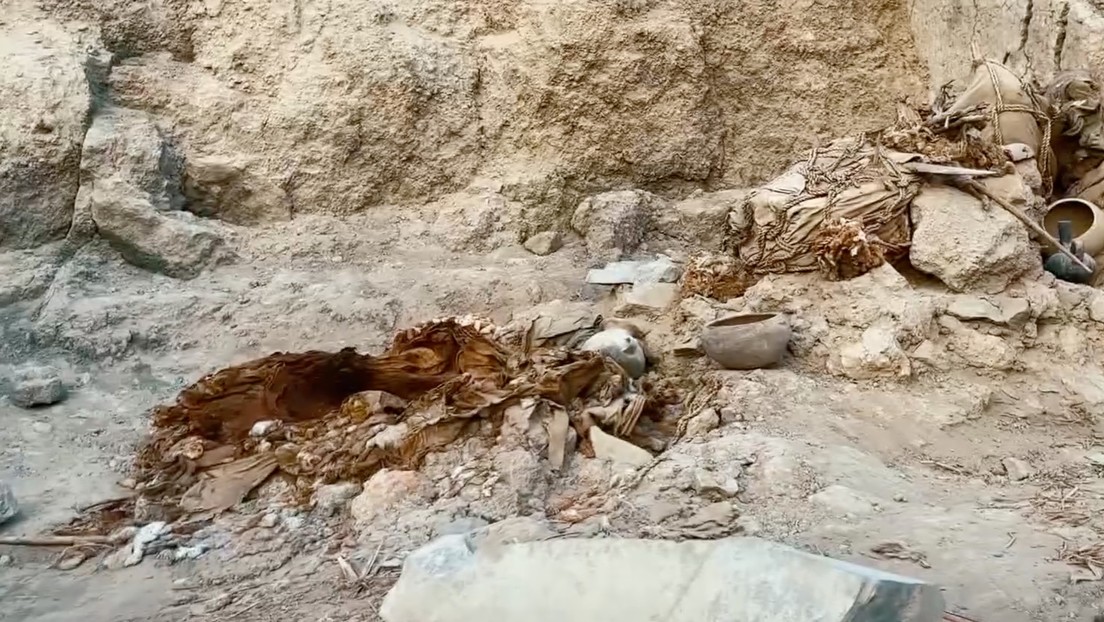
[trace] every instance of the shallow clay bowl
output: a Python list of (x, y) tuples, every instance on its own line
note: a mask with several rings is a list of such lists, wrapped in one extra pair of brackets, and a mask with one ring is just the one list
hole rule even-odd
[(784, 315), (772, 313), (730, 315), (706, 324), (702, 332), (701, 343), (706, 355), (726, 369), (743, 370), (769, 367), (779, 362), (785, 353), (791, 334), (791, 329)]

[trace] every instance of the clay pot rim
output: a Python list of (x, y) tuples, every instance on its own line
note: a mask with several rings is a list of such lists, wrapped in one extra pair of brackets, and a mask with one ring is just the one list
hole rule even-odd
[[(777, 317), (782, 314), (775, 312), (766, 312), (764, 313), (737, 313), (728, 315), (705, 324), (705, 328), (721, 328), (747, 326), (753, 326)], [(736, 320), (742, 320), (744, 321), (733, 322)]]
[(1047, 206), (1044, 214), (1044, 218), (1051, 211), (1056, 207), (1063, 204), (1070, 203), (1080, 204), (1089, 208), (1092, 214), (1094, 226), (1100, 219), (1098, 212), (1101, 208), (1094, 203), (1085, 199), (1078, 197), (1066, 197), (1055, 200)]

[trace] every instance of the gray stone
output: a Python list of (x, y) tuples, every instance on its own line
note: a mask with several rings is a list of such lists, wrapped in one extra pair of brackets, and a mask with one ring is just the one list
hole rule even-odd
[(653, 216), (664, 204), (661, 198), (641, 190), (629, 190), (605, 193), (589, 197), (581, 202), (572, 216), (571, 227), (585, 239), (588, 254), (594, 259), (606, 261), (616, 261), (626, 254), (636, 251), (643, 242), (651, 224)]
[(949, 349), (959, 356), (970, 366), (986, 369), (1008, 370), (1015, 364), (1017, 356), (1016, 349), (1001, 337), (985, 334), (966, 326), (956, 319), (948, 316), (942, 316), (939, 324), (949, 332), (947, 343)]
[(61, 243), (55, 243), (33, 249), (14, 250), (0, 253), (0, 274), (4, 275), (0, 280), (0, 307), (14, 303), (39, 297), (47, 291), (59, 269), (62, 260)]
[(748, 189), (731, 189), (715, 192), (695, 194), (660, 211), (654, 216), (654, 230), (658, 237), (666, 242), (674, 241), (693, 251), (720, 251), (726, 235), (729, 231), (729, 213), (739, 212), (738, 207), (752, 191)]
[(334, 484), (321, 486), (314, 492), (313, 499), (315, 510), (325, 516), (331, 516), (341, 509), (362, 491), (362, 485), (354, 482), (342, 482)]
[(947, 308), (947, 313), (963, 320), (985, 320), (995, 323), (1002, 323), (1004, 316), (1002, 310), (992, 303), (984, 299), (975, 296), (959, 295), (954, 298)]
[(634, 285), (631, 291), (625, 294), (624, 304), (630, 311), (634, 308), (646, 310), (664, 310), (673, 304), (679, 295), (679, 285), (668, 283), (649, 283), (647, 284)]
[(586, 282), (591, 284), (608, 285), (662, 283), (676, 283), (680, 277), (682, 272), (681, 268), (670, 259), (661, 255), (658, 259), (647, 261), (622, 261), (609, 263), (603, 268), (590, 270), (587, 275)]
[(74, 201), (79, 185), (81, 146), (92, 100), (85, 72), (88, 54), (85, 46), (56, 23), (38, 18), (32, 23), (0, 24), (0, 61), (5, 69), (0, 74), (0, 96), (5, 112), (0, 117), (0, 248), (28, 248), (65, 237), (72, 221)]
[(182, 209), (185, 201), (180, 188), (182, 157), (174, 150), (150, 117), (144, 112), (111, 106), (97, 112), (85, 136), (81, 154), (80, 169), (81, 185), (76, 195), (72, 225), (66, 239), (79, 244), (85, 242), (97, 232), (92, 206), (96, 189), (106, 185), (105, 191), (131, 193), (148, 203), (154, 209), (162, 211)]
[(1031, 317), (1031, 306), (1029, 301), (1024, 298), (1013, 298), (1005, 296), (1001, 296), (997, 298), (1002, 314), (1002, 322), (1014, 328), (1023, 328)]
[(733, 620), (767, 622), (791, 622), (797, 620), (939, 622), (945, 605), (939, 588), (921, 581), (804, 552), (753, 537), (681, 542), (627, 539), (563, 539), (518, 544), (487, 551), (472, 546), (461, 536), (448, 536), (432, 542), (407, 557), (399, 581), (385, 597), (379, 614), (387, 622), (469, 622), (473, 620), (525, 620), (532, 622), (572, 620), (698, 622), (702, 620)]
[(1089, 315), (1092, 320), (1099, 323), (1104, 323), (1104, 294), (1098, 293), (1092, 297), (1089, 307)]
[(226, 156), (208, 155), (188, 159), (184, 172), (183, 191), (188, 200), (188, 210), (202, 216), (245, 226), (290, 220), (291, 216), (291, 201), (284, 189), (261, 175), (253, 173), (247, 164)]
[(110, 107), (97, 113), (85, 136), (81, 159), (82, 187), (115, 177), (125, 180), (148, 195), (152, 206), (162, 211), (183, 209), (184, 199), (180, 187), (183, 159), (172, 147), (150, 116), (143, 112), (124, 108)]
[(719, 426), (721, 422), (721, 418), (716, 410), (712, 408), (705, 408), (687, 421), (685, 433), (685, 438), (691, 439), (703, 437)]
[(707, 495), (715, 494), (727, 498), (735, 497), (740, 491), (740, 486), (737, 480), (732, 477), (719, 478), (714, 472), (704, 469), (698, 469), (694, 471), (693, 480), (693, 487), (696, 492)]
[(854, 379), (867, 379), (879, 377), (909, 377), (911, 373), (911, 364), (908, 357), (900, 347), (892, 327), (879, 324), (866, 329), (858, 342), (849, 344), (840, 349), (828, 362), (828, 370), (832, 373), (842, 375)]
[(205, 268), (231, 256), (225, 247), (224, 236), (212, 223), (204, 221), (187, 212), (160, 212), (155, 209), (144, 192), (121, 180), (113, 179), (97, 184), (92, 192), (91, 205), (92, 216), (98, 231), (128, 262), (138, 267), (182, 279), (194, 278)]
[(556, 231), (542, 231), (528, 238), (523, 245), (525, 249), (534, 254), (540, 256), (544, 256), (549, 255), (563, 247), (563, 239), (561, 234)]
[(14, 517), (19, 511), (19, 506), (13, 491), (9, 485), (0, 479), (0, 525)]
[(1016, 458), (1008, 457), (1003, 459), (1002, 464), (1010, 480), (1015, 481), (1022, 481), (1028, 479), (1034, 474), (1034, 470), (1025, 462)]
[(912, 360), (918, 361), (936, 367), (939, 362), (939, 353), (934, 343), (929, 340), (923, 340), (912, 352), (910, 356)]
[(384, 469), (377, 472), (364, 484), (362, 492), (350, 502), (350, 513), (357, 522), (368, 523), (380, 517), (388, 517), (404, 508), (426, 502), (432, 495), (432, 483), (418, 471), (399, 471)]
[(672, 347), (671, 352), (674, 355), (680, 357), (695, 357), (703, 355), (700, 337), (694, 337)]
[(10, 400), (17, 406), (25, 408), (51, 405), (63, 400), (66, 392), (58, 371), (51, 367), (36, 367), (32, 366), (17, 370), (13, 375), (9, 396)]
[(999, 293), (1024, 275), (1041, 270), (1041, 262), (1036, 245), (1031, 241), (1025, 226), (999, 207), (991, 206), (987, 209), (980, 201), (962, 191), (950, 187), (929, 185), (924, 188), (910, 204), (914, 227), (909, 257), (913, 267), (938, 278), (953, 290)]

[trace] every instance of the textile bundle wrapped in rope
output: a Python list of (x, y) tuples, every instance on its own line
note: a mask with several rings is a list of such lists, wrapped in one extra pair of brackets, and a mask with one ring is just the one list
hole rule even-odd
[[(917, 156), (887, 150), (864, 138), (839, 140), (822, 149), (813, 149), (805, 160), (796, 164), (785, 173), (750, 195), (742, 206), (742, 218), (732, 220), (751, 224), (738, 247), (739, 257), (751, 274), (816, 271), (825, 263), (818, 260), (816, 245), (824, 225), (845, 220), (860, 227), (866, 243), (877, 246), (886, 260), (905, 254), (910, 238), (908, 207), (921, 186), (918, 178), (902, 168), (901, 164)], [(876, 266), (870, 264), (862, 272)]]

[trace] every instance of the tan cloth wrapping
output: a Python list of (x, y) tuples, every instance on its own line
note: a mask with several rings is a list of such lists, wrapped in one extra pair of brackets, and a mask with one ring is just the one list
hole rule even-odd
[(908, 206), (920, 187), (916, 177), (900, 169), (896, 164), (910, 159), (908, 155), (881, 151), (868, 143), (852, 140), (841, 140), (822, 150), (814, 150), (808, 159), (793, 166), (788, 171), (748, 197), (743, 206), (751, 228), (739, 248), (739, 256), (754, 274), (813, 271), (817, 269), (817, 261), (812, 249), (813, 240), (824, 223), (840, 218), (844, 218), (862, 223), (864, 232), (903, 252), (910, 240)]

